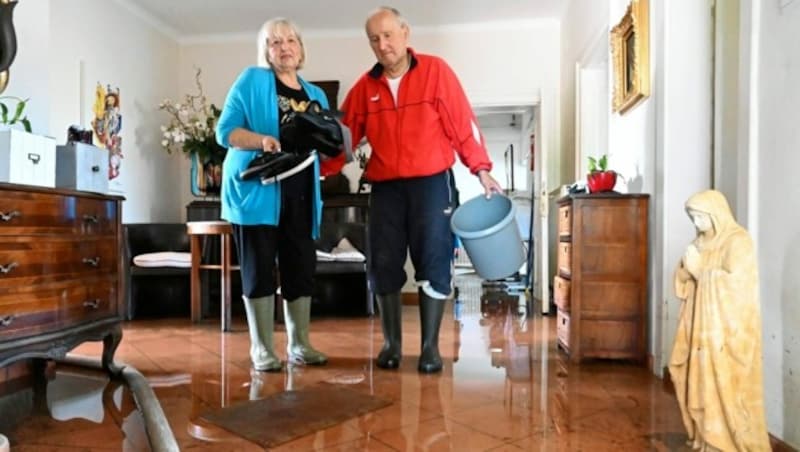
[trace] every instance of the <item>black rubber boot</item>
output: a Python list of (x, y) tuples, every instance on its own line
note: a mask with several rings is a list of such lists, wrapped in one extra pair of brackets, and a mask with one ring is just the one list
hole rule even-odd
[(422, 373), (434, 373), (442, 370), (442, 361), (439, 353), (438, 344), (439, 332), (444, 310), (446, 300), (433, 298), (429, 296), (421, 289), (419, 289), (419, 302), (421, 326), (422, 330), (421, 343), (421, 352), (418, 365), (418, 371)]
[(379, 307), (384, 338), (384, 345), (377, 358), (376, 362), (379, 367), (387, 369), (394, 369), (399, 367), (402, 353), (401, 338), (402, 308), (400, 292), (376, 296)]

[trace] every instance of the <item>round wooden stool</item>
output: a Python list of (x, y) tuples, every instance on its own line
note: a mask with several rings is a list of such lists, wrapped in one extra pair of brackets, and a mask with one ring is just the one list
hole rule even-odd
[[(239, 270), (239, 266), (231, 266), (231, 254), (232, 228), (229, 222), (223, 221), (193, 221), (187, 223), (187, 233), (191, 240), (191, 275), (190, 279), (191, 291), (191, 318), (193, 323), (199, 321), (201, 317), (201, 302), (200, 269), (216, 269), (221, 271), (221, 330), (225, 332), (230, 331), (231, 317), (231, 271)], [(202, 251), (201, 238), (207, 235), (220, 235), (221, 247), (220, 264), (201, 264)]]

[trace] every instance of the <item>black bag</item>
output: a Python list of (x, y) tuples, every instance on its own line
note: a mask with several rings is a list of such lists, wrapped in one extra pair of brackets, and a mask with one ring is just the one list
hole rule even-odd
[(338, 113), (331, 110), (326, 110), (322, 108), (318, 101), (312, 100), (305, 111), (290, 112), (288, 119), (281, 127), (280, 132), (282, 150), (301, 151), (315, 150), (329, 157), (336, 157), (343, 151), (345, 140), (343, 129), (347, 128), (337, 119)]
[(260, 177), (262, 184), (269, 184), (282, 180), (300, 172), (316, 160), (316, 151), (329, 157), (335, 157), (341, 154), (344, 149), (346, 153), (346, 162), (352, 161), (350, 131), (338, 120), (336, 112), (323, 109), (318, 101), (311, 101), (304, 112), (290, 112), (288, 119), (280, 128), (281, 152), (261, 153), (250, 162), (247, 168), (239, 173), (240, 179), (249, 180)]

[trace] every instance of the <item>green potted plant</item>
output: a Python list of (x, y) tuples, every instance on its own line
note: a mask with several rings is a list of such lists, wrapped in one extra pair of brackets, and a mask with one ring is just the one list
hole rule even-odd
[(54, 138), (32, 133), (31, 123), (25, 114), (29, 99), (25, 99), (14, 96), (0, 96), (0, 155), (8, 165), (7, 173), (2, 176), (2, 182), (52, 187), (56, 185), (56, 144)]
[[(8, 127), (18, 124), (20, 124), (26, 132), (31, 133), (31, 126), (30, 122), (24, 114), (24, 110), (29, 99), (23, 99), (12, 96), (0, 96), (0, 125)], [(13, 114), (12, 111), (12, 106), (6, 104), (7, 99), (17, 103), (13, 108)]]
[(588, 156), (589, 167), (589, 171), (587, 175), (587, 185), (591, 193), (613, 191), (615, 185), (617, 180), (617, 173), (613, 170), (608, 170), (608, 156), (604, 154), (598, 159), (592, 156)]
[(192, 160), (192, 178), (191, 183), (192, 193), (198, 196), (213, 195), (219, 193), (221, 181), (221, 168), (227, 149), (217, 144), (215, 134), (216, 123), (222, 111), (206, 99), (201, 82), (201, 70), (197, 69), (195, 79), (198, 93), (185, 95), (182, 103), (166, 99), (159, 105), (159, 109), (170, 114), (169, 123), (161, 127), (162, 135), (162, 147), (169, 153), (176, 151), (181, 152)]

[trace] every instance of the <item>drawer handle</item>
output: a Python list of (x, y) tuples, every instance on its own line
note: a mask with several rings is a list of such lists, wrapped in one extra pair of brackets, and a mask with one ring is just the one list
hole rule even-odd
[(98, 172), (100, 171), (100, 167), (97, 165), (95, 165), (91, 167), (91, 171), (94, 172)]
[(3, 266), (4, 265), (0, 265), (0, 274), (7, 274), (13, 270), (15, 268), (19, 266), (20, 265), (16, 262), (12, 262), (7, 265)]
[(93, 258), (83, 258), (82, 261), (83, 263), (93, 267), (99, 267), (100, 261), (100, 256)]
[(570, 211), (566, 210), (564, 212), (564, 218), (568, 218), (569, 214), (569, 212)]
[(21, 217), (21, 213), (15, 210), (7, 213), (0, 212), (0, 220), (7, 222), (16, 217)]
[(40, 154), (32, 153), (28, 153), (27, 158), (34, 164), (38, 164), (41, 158)]
[(95, 224), (99, 223), (99, 218), (95, 215), (84, 214), (83, 217), (83, 221), (86, 223), (91, 223)]
[(87, 308), (94, 309), (98, 309), (100, 304), (100, 300), (98, 299), (94, 299), (92, 300), (88, 300), (83, 302), (83, 306)]
[(8, 315), (8, 316), (0, 318), (0, 327), (6, 327), (12, 324), (14, 321), (16, 317), (15, 315)]

